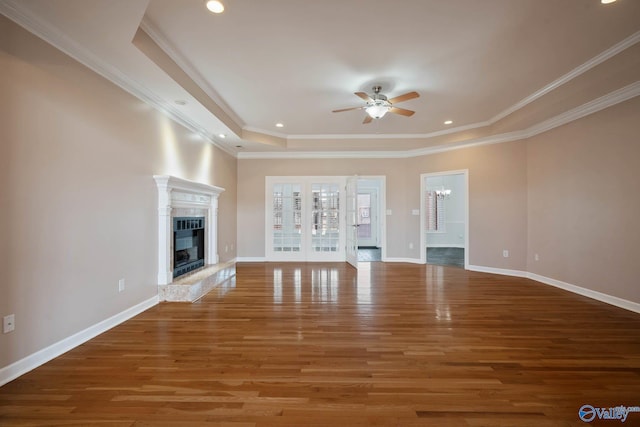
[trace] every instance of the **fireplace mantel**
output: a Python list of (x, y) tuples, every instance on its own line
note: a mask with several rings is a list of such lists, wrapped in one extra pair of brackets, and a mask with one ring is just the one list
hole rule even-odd
[[(173, 238), (172, 221), (172, 211), (179, 209), (184, 212), (191, 210), (194, 216), (206, 216), (205, 264), (209, 265), (218, 264), (217, 243), (217, 227), (218, 197), (225, 190), (222, 188), (166, 175), (154, 175), (158, 191), (158, 285), (167, 285), (173, 282), (172, 251)], [(189, 216), (188, 212), (185, 216)]]

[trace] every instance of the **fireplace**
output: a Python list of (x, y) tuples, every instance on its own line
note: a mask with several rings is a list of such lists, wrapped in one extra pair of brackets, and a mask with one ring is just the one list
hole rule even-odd
[(199, 268), (219, 263), (217, 251), (217, 225), (218, 197), (225, 189), (166, 175), (154, 175), (158, 190), (158, 286), (170, 285), (174, 278)]
[(174, 279), (189, 272), (204, 266), (205, 264), (205, 217), (174, 217), (173, 220), (173, 277)]

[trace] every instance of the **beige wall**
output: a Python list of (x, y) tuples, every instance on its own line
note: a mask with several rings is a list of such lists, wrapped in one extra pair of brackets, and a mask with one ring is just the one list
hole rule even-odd
[[(16, 331), (0, 335), (0, 367), (5, 366), (157, 295), (157, 194), (153, 174), (169, 174), (226, 188), (220, 198), (220, 255), (222, 260), (233, 259), (236, 253), (224, 250), (224, 245), (235, 246), (236, 212), (236, 160), (213, 146), (195, 138), (189, 132), (114, 85), (0, 16), (0, 91), (3, 101), (0, 105), (0, 228), (0, 266), (1, 272), (0, 315), (16, 314)], [(118, 293), (117, 286), (119, 278), (126, 278), (126, 291)]]
[[(626, 102), (535, 137), (528, 141), (528, 182), (529, 212), (528, 235), (528, 271), (568, 283), (640, 303), (639, 255), (640, 251), (640, 229), (638, 222), (640, 215), (640, 96)], [(535, 253), (539, 254), (539, 262), (534, 260)]]
[[(428, 156), (404, 159), (239, 160), (238, 165), (238, 257), (264, 257), (264, 178), (269, 175), (383, 175), (387, 177), (387, 208), (394, 212), (387, 219), (387, 255), (392, 258), (419, 258), (419, 218), (410, 214), (411, 210), (419, 208), (420, 174), (465, 169), (469, 170), (470, 224), (470, 265), (528, 272), (638, 303), (640, 302), (637, 261), (640, 244), (640, 229), (636, 224), (640, 206), (637, 186), (640, 181), (640, 146), (638, 142), (640, 101), (638, 97), (527, 140), (456, 150)], [(510, 258), (502, 258), (502, 249), (510, 250)], [(410, 242), (414, 242), (414, 251), (408, 248)], [(533, 261), (537, 252), (540, 261)]]
[[(465, 169), (469, 169), (470, 203), (470, 263), (507, 269), (524, 270), (526, 263), (526, 229), (527, 207), (526, 178), (526, 145), (524, 141), (451, 151), (435, 155), (404, 159), (392, 159), (240, 160), (238, 164), (238, 257), (265, 257), (264, 240), (265, 176), (328, 175), (365, 175), (386, 176), (386, 193), (387, 209), (392, 209), (392, 215), (387, 217), (387, 256), (391, 258), (408, 258), (420, 260), (420, 228), (419, 217), (411, 214), (412, 209), (419, 209), (420, 191), (420, 175), (426, 173)], [(502, 258), (502, 249), (510, 249), (510, 258)], [(408, 249), (411, 242), (414, 249)]]

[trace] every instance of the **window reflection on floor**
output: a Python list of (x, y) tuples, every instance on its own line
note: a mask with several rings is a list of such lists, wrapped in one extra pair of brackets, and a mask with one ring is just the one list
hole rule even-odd
[(337, 269), (322, 268), (324, 269), (316, 269), (312, 270), (312, 302), (329, 303), (334, 303), (338, 301), (339, 277), (339, 273)]
[(372, 302), (371, 287), (371, 264), (367, 262), (359, 262), (358, 264), (356, 290), (356, 302), (358, 306), (358, 311), (370, 311)]
[(278, 268), (273, 270), (273, 298), (275, 304), (282, 304), (282, 289), (283, 285), (282, 280), (282, 269)]

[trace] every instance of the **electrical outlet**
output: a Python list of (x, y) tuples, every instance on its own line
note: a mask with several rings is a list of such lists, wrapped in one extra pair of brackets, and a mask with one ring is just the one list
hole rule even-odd
[(539, 255), (536, 253), (534, 256), (534, 260), (537, 261), (539, 261)]
[(7, 333), (12, 332), (15, 328), (15, 314), (11, 314), (3, 317), (3, 333)]
[(229, 252), (228, 251), (228, 245), (225, 245), (225, 253)]
[(509, 250), (503, 250), (503, 256), (504, 258), (508, 258), (509, 256)]
[(123, 278), (118, 281), (118, 291), (121, 292), (125, 290), (125, 279)]
[(414, 246), (413, 243), (409, 243), (409, 249), (413, 249)]

